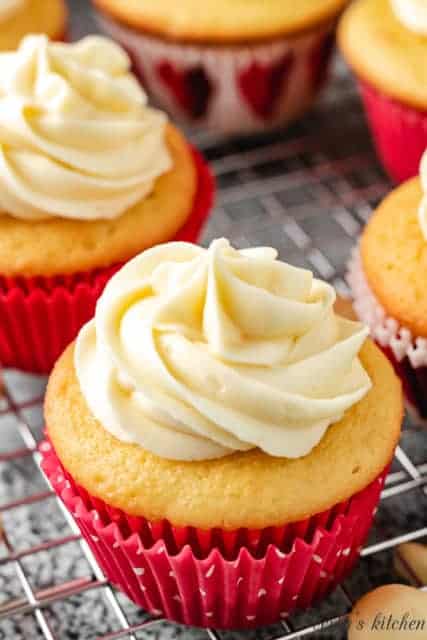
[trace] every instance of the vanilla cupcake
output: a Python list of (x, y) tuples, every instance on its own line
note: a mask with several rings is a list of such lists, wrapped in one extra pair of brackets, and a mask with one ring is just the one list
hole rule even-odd
[(94, 312), (95, 303), (106, 281), (119, 265), (149, 246), (175, 238), (195, 240), (211, 205), (213, 186), (209, 172), (199, 156), (162, 113), (148, 106), (144, 92), (130, 72), (130, 60), (119, 46), (102, 37), (89, 37), (75, 44), (52, 43), (45, 36), (31, 36), (23, 40), (18, 51), (0, 54), (0, 145), (0, 316), (0, 363), (40, 373), (49, 371), (56, 358)]
[(347, 0), (301, 0), (296, 3), (273, 0), (204, 0), (202, 11), (197, 0), (93, 0), (102, 29), (121, 43), (130, 53), (143, 82), (156, 100), (176, 118), (195, 125), (226, 133), (255, 132), (289, 123), (302, 116), (313, 104), (326, 80), (333, 47), (336, 21)]
[(379, 157), (390, 176), (398, 183), (416, 176), (421, 156), (427, 146), (427, 8), (425, 0), (357, 0), (351, 4), (342, 17), (338, 31), (339, 44), (344, 56), (357, 76), (368, 121)]
[(390, 358), (402, 380), (408, 404), (419, 419), (427, 420), (427, 294), (426, 290), (427, 248), (427, 151), (420, 165), (420, 176), (407, 181), (392, 191), (378, 207), (364, 230), (349, 267), (349, 280), (355, 302), (355, 309), (362, 321), (369, 325), (373, 337)]
[(82, 329), (75, 344), (70, 346), (57, 363), (49, 381), (45, 409), (48, 440), (41, 445), (43, 467), (56, 491), (71, 511), (109, 579), (149, 612), (191, 625), (224, 628), (252, 627), (274, 622), (324, 596), (344, 578), (356, 560), (368, 532), (400, 431), (402, 404), (400, 384), (385, 356), (367, 339), (367, 327), (336, 315), (334, 289), (305, 271), (278, 261), (276, 251), (268, 248), (234, 250), (226, 240), (216, 240), (207, 250), (187, 243), (170, 243), (149, 250), (132, 260), (111, 279), (98, 302), (95, 318)]
[(0, 51), (13, 50), (18, 46), (22, 38), (31, 33), (43, 33), (53, 40), (62, 40), (66, 38), (68, 14), (66, 7), (65, 0), (1, 0), (0, 5)]

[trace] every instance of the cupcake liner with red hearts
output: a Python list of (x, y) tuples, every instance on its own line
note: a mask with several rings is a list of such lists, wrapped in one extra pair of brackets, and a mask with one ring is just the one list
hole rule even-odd
[(348, 266), (347, 279), (351, 289), (354, 300), (354, 308), (358, 316), (369, 328), (373, 338), (393, 364), (397, 374), (401, 380), (407, 402), (420, 422), (427, 420), (427, 338), (414, 337), (408, 329), (400, 325), (395, 319), (388, 316), (370, 288), (363, 270), (359, 249), (357, 247), (354, 251)]
[(245, 46), (200, 46), (172, 42), (134, 31), (112, 20), (104, 14), (96, 13), (102, 30), (115, 39), (128, 51), (144, 86), (157, 102), (177, 120), (224, 133), (239, 133), (260, 131), (288, 123), (302, 115), (311, 105), (325, 82), (334, 42), (334, 23), (303, 35), (278, 39), (272, 42)]
[(261, 530), (226, 531), (219, 529), (204, 531), (189, 527), (175, 527), (167, 522), (153, 523), (141, 517), (132, 517), (92, 496), (77, 484), (61, 464), (50, 441), (46, 440), (40, 445), (43, 469), (53, 488), (75, 520), (108, 579), (127, 594), (129, 598), (155, 616), (163, 616), (174, 621), (193, 626), (227, 629), (251, 628), (274, 623), (286, 617), (296, 609), (305, 608), (324, 597), (345, 578), (356, 561), (370, 529), (387, 473), (388, 467), (366, 488), (348, 500), (323, 513), (299, 522)]
[[(56, 360), (65, 348), (76, 336), (81, 327), (94, 315), (96, 303), (110, 277), (120, 268), (121, 264), (116, 264), (105, 268), (83, 273), (50, 277), (5, 277), (0, 275), (0, 362), (3, 367), (11, 367), (34, 373), (49, 373)], [(193, 148), (193, 155), (198, 175), (198, 186), (192, 212), (185, 224), (173, 239), (191, 242), (196, 242), (211, 209), (214, 196), (214, 179), (207, 165), (200, 154)]]
[(406, 105), (383, 94), (364, 82), (359, 80), (360, 90), (373, 139), (378, 155), (386, 170), (392, 179), (398, 183), (413, 177), (418, 174), (421, 157), (427, 147), (427, 110), (423, 111)]

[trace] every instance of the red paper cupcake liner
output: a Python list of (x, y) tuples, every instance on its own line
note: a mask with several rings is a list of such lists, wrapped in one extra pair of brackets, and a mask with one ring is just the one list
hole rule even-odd
[[(76, 336), (81, 327), (94, 315), (96, 302), (110, 277), (120, 268), (121, 264), (116, 264), (105, 268), (83, 273), (50, 277), (0, 277), (0, 363), (5, 367), (12, 367), (35, 373), (48, 373), (63, 350)], [(193, 156), (198, 175), (198, 187), (192, 212), (185, 224), (173, 239), (183, 241), (196, 242), (213, 204), (214, 192), (214, 179), (207, 165), (200, 154), (193, 148)]]
[(296, 523), (260, 530), (227, 531), (219, 529), (207, 531), (189, 527), (175, 527), (168, 522), (153, 523), (141, 517), (132, 517), (117, 509), (108, 506), (77, 485), (61, 464), (49, 440), (39, 445), (43, 458), (42, 467), (52, 486), (74, 518), (108, 579), (128, 595), (130, 599), (151, 613), (186, 625), (224, 629), (251, 628), (274, 623), (285, 618), (297, 608), (306, 608), (326, 595), (346, 577), (357, 559), (368, 534), (388, 471), (388, 467), (363, 491), (323, 513)]
[(418, 110), (391, 98), (379, 92), (368, 84), (359, 80), (360, 90), (373, 139), (378, 155), (390, 177), (398, 183), (418, 175), (421, 157), (427, 147), (427, 111)]
[(255, 133), (290, 123), (304, 114), (311, 106), (326, 82), (334, 45), (335, 20), (300, 35), (286, 36), (268, 42), (217, 46), (185, 43), (163, 39), (126, 26), (97, 10), (95, 15), (102, 30), (121, 44), (129, 52), (135, 71), (148, 93), (176, 120), (191, 126), (228, 134)]

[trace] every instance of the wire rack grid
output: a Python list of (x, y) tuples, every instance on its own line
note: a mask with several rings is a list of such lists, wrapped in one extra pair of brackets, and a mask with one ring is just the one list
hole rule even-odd
[[(268, 629), (244, 633), (229, 633), (210, 630), (191, 630), (149, 617), (135, 607), (109, 585), (73, 520), (44, 480), (40, 471), (37, 445), (42, 436), (42, 405), (45, 380), (6, 371), (0, 415), (0, 513), (3, 523), (0, 544), (0, 640), (116, 640), (120, 638), (168, 640), (276, 640), (311, 637), (335, 640), (346, 637), (347, 614), (358, 597), (378, 584), (398, 580), (392, 569), (392, 551), (403, 542), (427, 539), (427, 434), (408, 419), (384, 490), (376, 524), (358, 567), (350, 578), (324, 603), (307, 613), (297, 614)], [(219, 190), (216, 208), (202, 240), (207, 244), (213, 237), (228, 236), (237, 247), (257, 244), (277, 246), (282, 259), (311, 269), (319, 276), (333, 283), (340, 293), (348, 294), (344, 277), (345, 263), (362, 227), (374, 207), (390, 187), (374, 158), (353, 84), (339, 62), (336, 67), (332, 86), (314, 112), (289, 131), (243, 140), (220, 140), (207, 134), (195, 136), (195, 140), (210, 161), (217, 177)]]

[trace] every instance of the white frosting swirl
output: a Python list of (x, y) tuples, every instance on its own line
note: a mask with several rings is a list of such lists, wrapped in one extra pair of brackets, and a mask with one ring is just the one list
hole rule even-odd
[(407, 28), (421, 35), (427, 35), (427, 0), (390, 0), (395, 14), (399, 21)]
[(85, 220), (117, 217), (151, 192), (155, 179), (169, 169), (171, 162), (165, 139), (165, 115), (148, 107), (145, 94), (130, 72), (130, 61), (124, 51), (110, 40), (95, 36), (86, 38), (75, 44), (52, 43), (44, 36), (27, 36), (16, 52), (0, 54), (0, 211), (19, 218), (38, 219), (55, 216)]
[(306, 455), (321, 439), (329, 425), (339, 420), (347, 409), (360, 400), (370, 388), (370, 381), (357, 356), (368, 331), (363, 325), (334, 316), (335, 292), (331, 286), (313, 278), (312, 273), (278, 261), (276, 251), (270, 247), (235, 251), (225, 239), (214, 241), (208, 250), (186, 243), (169, 243), (146, 251), (130, 262), (110, 281), (98, 303), (95, 318), (80, 331), (75, 352), (75, 367), (82, 392), (91, 411), (108, 431), (122, 441), (136, 443), (160, 457), (183, 460), (210, 459), (258, 447), (272, 456), (295, 458)]
[(423, 236), (427, 241), (427, 149), (423, 155), (420, 164), (419, 172), (421, 184), (423, 191), (423, 196), (420, 205), (418, 213), (419, 222)]
[(23, 8), (27, 0), (0, 0), (0, 22), (3, 22), (7, 20), (17, 13), (19, 10)]

